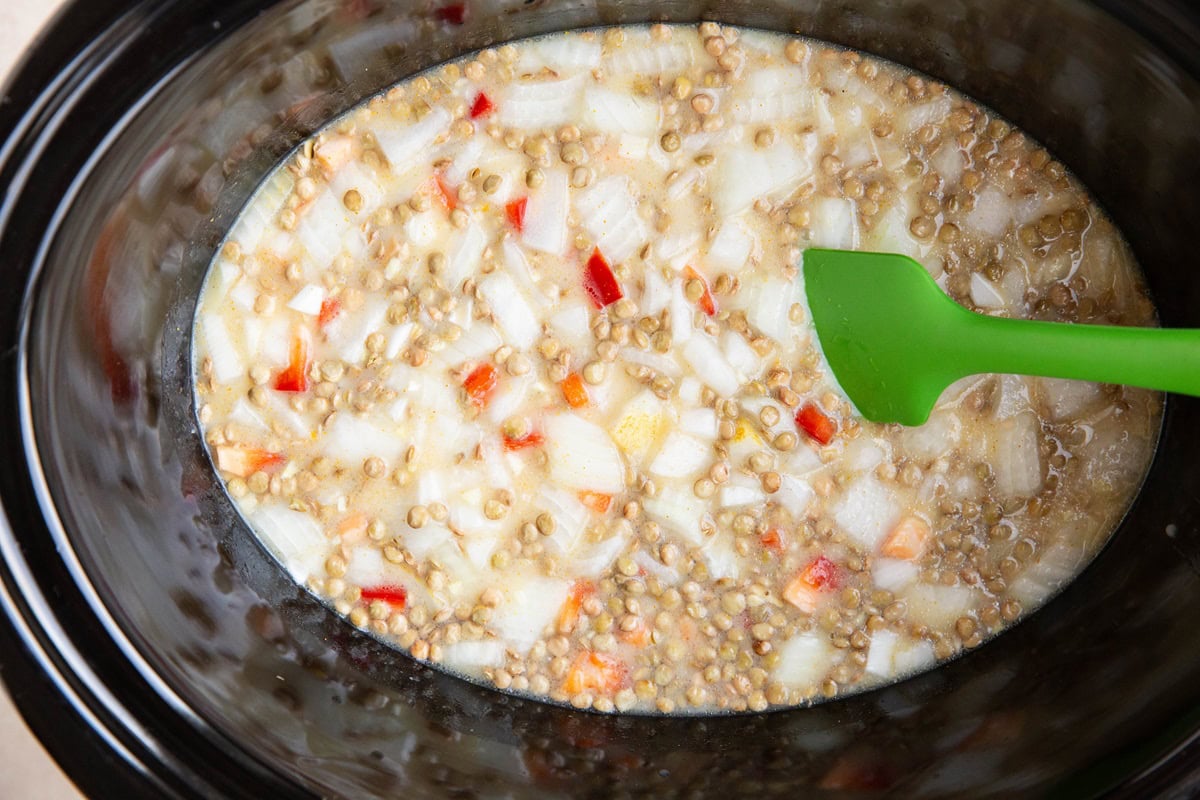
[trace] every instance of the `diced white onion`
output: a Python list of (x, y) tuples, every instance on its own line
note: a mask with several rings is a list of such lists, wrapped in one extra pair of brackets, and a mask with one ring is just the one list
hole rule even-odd
[(740, 219), (728, 219), (719, 226), (716, 234), (708, 246), (707, 263), (720, 270), (736, 271), (742, 269), (753, 252), (756, 245), (755, 238)]
[(201, 316), (202, 328), (206, 349), (212, 363), (213, 375), (220, 383), (230, 383), (244, 375), (246, 368), (230, 335), (222, 315), (210, 313)]
[(323, 452), (349, 469), (360, 469), (363, 462), (371, 456), (377, 456), (389, 463), (397, 463), (408, 445), (403, 439), (368, 420), (347, 411), (335, 413), (332, 421), (326, 428), (322, 437)]
[(765, 367), (764, 361), (746, 341), (743, 336), (731, 330), (726, 330), (721, 337), (721, 346), (728, 362), (739, 375), (743, 381), (756, 379), (761, 373)]
[(639, 46), (631, 44), (621, 48), (604, 59), (603, 65), (606, 72), (616, 75), (634, 74), (639, 75), (660, 75), (665, 78), (676, 75), (684, 71), (693, 63), (694, 53), (690, 44), (682, 41), (674, 41), (665, 43), (656, 42), (651, 46)]
[(991, 309), (1004, 308), (1008, 302), (996, 285), (978, 273), (972, 273), (970, 281), (970, 295), (973, 303), (980, 308)]
[(994, 469), (996, 491), (999, 495), (1007, 497), (1019, 496), (1028, 497), (1040, 490), (1042, 483), (1042, 473), (1038, 437), (1038, 420), (1032, 412), (1024, 412), (1002, 422), (997, 428), (992, 462)]
[(711, 441), (716, 439), (718, 434), (718, 420), (715, 410), (708, 408), (691, 408), (680, 413), (679, 426), (682, 431), (705, 440)]
[(711, 446), (690, 435), (676, 431), (669, 434), (661, 449), (650, 464), (649, 471), (654, 475), (665, 478), (682, 478), (691, 476), (707, 466), (712, 456)]
[(874, 583), (884, 590), (895, 592), (907, 587), (917, 579), (919, 572), (918, 564), (906, 560), (886, 558), (876, 558), (872, 564), (872, 576)]
[(287, 307), (302, 313), (314, 316), (319, 315), (326, 295), (325, 288), (312, 284), (307, 284), (296, 293), (288, 303)]
[(714, 172), (714, 187), (713, 198), (718, 214), (725, 216), (735, 215), (751, 207), (758, 198), (778, 199), (797, 187), (812, 174), (812, 150), (816, 142), (806, 138), (804, 150), (799, 149), (789, 141), (780, 141), (768, 148), (756, 149), (746, 145), (731, 145), (718, 160)]
[(568, 177), (566, 171), (561, 169), (545, 169), (543, 185), (530, 193), (525, 215), (522, 241), (532, 249), (559, 255), (565, 250), (567, 241), (567, 222), (569, 202)]
[(576, 489), (615, 494), (624, 489), (624, 468), (618, 449), (604, 429), (571, 413), (549, 415), (545, 420), (545, 449), (549, 458), (551, 476), (561, 484)]
[(660, 113), (659, 103), (638, 96), (627, 91), (615, 91), (599, 85), (589, 85), (584, 92), (580, 127), (616, 134), (624, 134), (648, 139), (658, 133)]
[(974, 207), (963, 218), (964, 226), (970, 230), (994, 238), (1002, 236), (1014, 219), (1014, 205), (1001, 190), (987, 186), (978, 193)]
[(809, 85), (806, 70), (793, 66), (755, 69), (737, 87), (734, 93), (731, 109), (732, 116), (740, 123), (754, 125), (799, 118), (812, 107), (812, 97), (816, 90)]
[(442, 646), (442, 657), (440, 663), (448, 668), (473, 673), (488, 667), (498, 667), (503, 665), (506, 657), (504, 642), (498, 639), (476, 641), (459, 641)]
[(535, 73), (545, 68), (558, 73), (569, 71), (590, 71), (600, 66), (602, 48), (598, 38), (586, 39), (580, 35), (560, 34), (560, 35), (537, 39), (522, 43), (516, 69), (523, 73)]
[(803, 479), (793, 475), (784, 473), (781, 477), (781, 485), (774, 498), (785, 508), (795, 516), (800, 517), (805, 515), (809, 505), (815, 496), (815, 492), (809, 483)]
[(318, 522), (309, 514), (275, 504), (263, 504), (246, 514), (259, 535), (275, 553), (296, 580), (302, 583), (321, 570), (328, 550), (328, 542)]
[(871, 474), (856, 478), (834, 504), (832, 509), (835, 521), (847, 534), (865, 549), (873, 551), (894, 524), (900, 511), (892, 492), (885, 487)]
[(644, 274), (644, 284), (641, 305), (642, 313), (648, 316), (656, 316), (667, 306), (671, 299), (670, 288), (660, 275), (658, 271), (649, 267)]
[(427, 162), (430, 150), (436, 139), (448, 130), (452, 119), (449, 111), (440, 106), (436, 106), (422, 118), (414, 123), (397, 121), (393, 123), (380, 119), (373, 127), (376, 140), (395, 174), (401, 174), (416, 166)]
[(757, 505), (765, 500), (765, 493), (759, 488), (746, 485), (736, 485), (731, 483), (722, 486), (719, 492), (718, 501), (722, 507), (731, 507)]
[(490, 624), (507, 646), (522, 654), (527, 652), (557, 616), (562, 605), (567, 599), (571, 586), (570, 581), (543, 577), (509, 575), (503, 583), (497, 585), (503, 596), (503, 601), (495, 610)]
[(550, 327), (556, 337), (569, 347), (574, 348), (581, 348), (591, 343), (592, 337), (588, 312), (586, 307), (581, 304), (568, 304), (552, 315), (549, 320)]
[(701, 523), (705, 514), (705, 503), (696, 497), (690, 486), (686, 487), (669, 486), (662, 489), (658, 497), (646, 499), (643, 504), (646, 511), (651, 517), (675, 533), (695, 545), (701, 545), (704, 539), (701, 529)]
[(612, 536), (607, 539), (597, 543), (579, 552), (571, 558), (570, 565), (575, 574), (582, 578), (598, 579), (612, 564), (628, 543), (624, 537), (618, 536)]
[(646, 228), (638, 213), (636, 203), (630, 189), (630, 180), (623, 176), (611, 176), (601, 180), (578, 195), (576, 205), (584, 228), (610, 262), (617, 263), (624, 261), (634, 254), (648, 239)]
[(773, 679), (787, 687), (807, 688), (817, 684), (825, 675), (832, 665), (834, 654), (833, 649), (827, 638), (813, 633), (803, 633), (786, 640), (779, 648), (779, 659), (772, 671)]
[(857, 218), (852, 201), (842, 198), (821, 197), (814, 200), (811, 207), (811, 237), (812, 246), (836, 249), (856, 249), (859, 245), (859, 234)]
[(527, 301), (507, 273), (496, 271), (479, 281), (478, 288), (480, 295), (488, 304), (495, 320), (508, 344), (519, 349), (531, 348), (540, 336), (541, 330), (537, 317)]
[(478, 274), (482, 255), (488, 243), (488, 238), (478, 220), (473, 218), (460, 235), (456, 236), (457, 244), (452, 255), (448, 260), (442, 280), (447, 287), (458, 287), (467, 276)]
[(898, 637), (895, 632), (885, 629), (881, 629), (874, 632), (871, 637), (865, 669), (867, 673), (881, 677), (891, 677), (894, 671), (893, 660)]
[(573, 76), (558, 80), (535, 80), (514, 82), (497, 100), (496, 120), (501, 126), (525, 130), (547, 128), (577, 123), (583, 88), (582, 76)]
[(683, 349), (684, 358), (698, 376), (721, 397), (730, 397), (736, 394), (740, 388), (741, 384), (735, 371), (710, 337), (703, 332), (689, 338)]
[(948, 586), (916, 582), (908, 587), (901, 596), (907, 601), (910, 618), (932, 628), (951, 628), (960, 617), (968, 615), (973, 606), (974, 592), (970, 587), (962, 585)]

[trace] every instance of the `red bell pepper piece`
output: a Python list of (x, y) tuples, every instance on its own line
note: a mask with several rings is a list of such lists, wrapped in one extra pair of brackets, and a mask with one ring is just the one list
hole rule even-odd
[(471, 107), (469, 114), (472, 119), (476, 119), (488, 115), (495, 109), (495, 105), (485, 93), (481, 92), (476, 97)]
[(468, 396), (477, 407), (482, 408), (486, 406), (491, 394), (498, 382), (498, 371), (490, 364), (485, 363), (474, 369), (466, 378), (463, 384)]
[(506, 216), (511, 225), (519, 232), (523, 231), (525, 215), (528, 203), (528, 197), (524, 197), (511, 201), (505, 205)]
[(623, 292), (612, 270), (599, 249), (595, 248), (588, 260), (586, 265), (584, 279), (584, 289), (597, 308), (603, 308), (615, 302), (623, 297)]
[(795, 422), (798, 428), (811, 438), (822, 445), (827, 445), (832, 441), (837, 429), (836, 422), (831, 418), (814, 403), (810, 402), (803, 405), (795, 414)]
[(379, 600), (387, 603), (397, 610), (404, 610), (407, 600), (407, 590), (402, 586), (376, 586), (378, 587), (362, 588), (361, 593), (361, 599), (366, 602)]

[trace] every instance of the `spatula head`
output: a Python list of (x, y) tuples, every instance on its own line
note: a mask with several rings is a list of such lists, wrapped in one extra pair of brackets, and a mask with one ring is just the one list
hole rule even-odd
[(961, 374), (946, 358), (946, 337), (958, 335), (955, 323), (966, 311), (947, 296), (917, 261), (903, 255), (816, 249), (803, 252), (803, 271), (806, 293), (819, 343), (837, 381), (866, 420), (916, 425), (925, 423), (940, 393)]

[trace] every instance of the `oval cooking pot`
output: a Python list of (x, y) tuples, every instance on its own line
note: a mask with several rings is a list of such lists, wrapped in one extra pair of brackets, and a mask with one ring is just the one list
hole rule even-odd
[(289, 0), (79, 0), (62, 12), (25, 61), (0, 107), (0, 434), (10, 464), (1, 473), (0, 653), (5, 681), (32, 727), (81, 788), (99, 797), (796, 797), (816, 788), (867, 797), (1187, 796), (1200, 787), (1200, 650), (1191, 633), (1200, 614), (1200, 461), (1194, 445), (1200, 402), (1171, 398), (1158, 453), (1142, 494), (1108, 547), (1071, 587), (1015, 629), (940, 669), (900, 684), (808, 709), (701, 720), (598, 716), (503, 695), (426, 668), (361, 634), (295, 586), (250, 535), (213, 482), (194, 426), (186, 367), (189, 316), (207, 259), (256, 182), (285, 152), (332, 115), (411, 72), (482, 46), (545, 31), (621, 23), (710, 19), (809, 35), (880, 55), (917, 69), (979, 98), (1048, 146), (1094, 193), (1126, 235), (1144, 268), (1165, 326), (1200, 327), (1200, 277), (1193, 257), (1200, 196), (1200, 21), (1182, 0), (905, 0), (648, 2), (620, 0)]

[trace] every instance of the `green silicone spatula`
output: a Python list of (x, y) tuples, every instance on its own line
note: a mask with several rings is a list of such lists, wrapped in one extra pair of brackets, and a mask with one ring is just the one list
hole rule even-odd
[(999, 318), (971, 312), (947, 297), (921, 265), (907, 256), (810, 248), (803, 253), (803, 270), (807, 297), (819, 343), (838, 383), (868, 421), (923, 425), (942, 391), (955, 380), (978, 373), (1010, 373), (1114, 383), (1200, 396), (1200, 330), (1142, 328), (1056, 323)]

